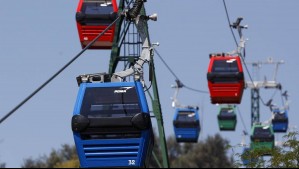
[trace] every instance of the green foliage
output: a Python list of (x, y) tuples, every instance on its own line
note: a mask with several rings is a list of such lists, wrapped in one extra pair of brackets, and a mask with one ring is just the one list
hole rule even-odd
[[(171, 168), (228, 168), (233, 166), (233, 160), (227, 156), (227, 147), (229, 143), (228, 141), (224, 139), (218, 134), (214, 136), (210, 136), (204, 141), (202, 141), (196, 144), (189, 143), (183, 144), (177, 143), (175, 138), (171, 137), (167, 139), (168, 152), (168, 156)], [(160, 154), (159, 149), (155, 149), (155, 154)], [(155, 162), (152, 162), (152, 167), (156, 167)], [(158, 158), (161, 159), (161, 157)]]
[(79, 167), (79, 163), (77, 159), (77, 155), (75, 146), (70, 146), (66, 144), (63, 144), (60, 150), (55, 150), (53, 149), (49, 156), (45, 155), (41, 156), (37, 159), (35, 160), (31, 158), (24, 160), (24, 165), (23, 163), (22, 168), (56, 168), (54, 167), (61, 168), (65, 168), (63, 167), (70, 168), (77, 168)]
[(4, 163), (0, 163), (0, 168), (5, 168), (6, 166), (6, 164)]
[(73, 158), (75, 159), (72, 159), (68, 161), (61, 163), (56, 164), (54, 168), (78, 168), (80, 167), (78, 158)]
[[(299, 142), (297, 138), (299, 134), (298, 132), (292, 132), (288, 134), (283, 137), (287, 140), (281, 147), (276, 147), (270, 152), (271, 156), (267, 157), (263, 156), (265, 153), (264, 149), (252, 150), (246, 154), (236, 154), (237, 157), (241, 158), (252, 161), (245, 167), (256, 168), (299, 168)], [(236, 168), (237, 167), (241, 167), (242, 166), (241, 159), (235, 163)], [(256, 159), (255, 160), (251, 160), (252, 159)]]
[[(171, 168), (215, 168), (242, 167), (241, 157), (248, 160), (251, 159), (251, 163), (245, 167), (256, 168), (263, 168), (267, 167), (276, 168), (299, 168), (299, 142), (297, 138), (299, 135), (298, 131), (286, 135), (284, 139), (288, 140), (280, 147), (275, 147), (271, 152), (271, 157), (262, 158), (265, 153), (263, 149), (251, 151), (246, 154), (235, 154), (239, 159), (233, 165), (233, 160), (227, 156), (227, 150), (234, 148), (229, 146), (229, 142), (223, 138), (218, 134), (214, 136), (209, 136), (207, 139), (196, 144), (183, 144), (177, 143), (175, 138), (171, 137), (167, 139), (168, 153)], [(35, 160), (31, 158), (24, 160), (23, 168), (79, 168), (79, 163), (76, 151), (75, 146), (63, 145), (60, 150), (53, 150), (48, 156), (44, 155)], [(161, 165), (162, 163), (162, 158), (159, 146), (159, 141), (156, 140), (154, 148), (154, 152)], [(158, 168), (159, 164), (152, 157), (150, 167), (154, 168)], [(5, 164), (1, 162), (0, 168), (5, 168)]]

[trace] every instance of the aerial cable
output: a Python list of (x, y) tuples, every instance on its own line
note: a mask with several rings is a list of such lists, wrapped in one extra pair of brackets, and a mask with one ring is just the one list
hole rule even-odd
[(262, 97), (259, 97), (261, 101), (264, 106), (269, 107), (266, 105), (268, 105), (264, 100)]
[(121, 35), (120, 37), (122, 37), (121, 43), (120, 43), (119, 47), (122, 46), (126, 38), (125, 36), (127, 33), (130, 27), (131, 23), (131, 21), (129, 21), (129, 23), (128, 21), (124, 27), (126, 28), (124, 28), (125, 30)]
[[(239, 52), (240, 56), (240, 57), (242, 61), (248, 75), (252, 84), (254, 85), (254, 82), (249, 70), (249, 69), (246, 63), (245, 62), (245, 54), (246, 54), (245, 50), (245, 46), (244, 45), (243, 53), (244, 54), (240, 53)], [(227, 20), (228, 20), (230, 29), (232, 33), (232, 35), (238, 48), (239, 46), (237, 42), (236, 37), (232, 29), (232, 25), (230, 24), (230, 20), (227, 7), (225, 1), (226, 0), (223, 0), (224, 7), (226, 12)], [(238, 107), (236, 108), (238, 109), (240, 116), (241, 114), (241, 118), (243, 125), (246, 130), (247, 133), (247, 130), (242, 116)], [(259, 96), (259, 97), (263, 104), (264, 105), (266, 106), (266, 104), (263, 99)], [(242, 35), (239, 31), (239, 35), (241, 39), (242, 37)]]
[[(285, 106), (286, 106), (287, 102), (288, 104), (288, 98), (289, 96), (286, 90), (283, 94), (282, 89), (281, 91), (281, 97), (282, 105)], [(285, 100), (284, 98), (285, 96)]]
[(277, 90), (275, 90), (270, 100), (271, 100), (276, 96), (277, 92)]
[[(273, 99), (276, 95), (277, 94), (277, 90), (276, 89), (267, 103), (266, 103), (262, 97), (260, 97), (260, 99), (263, 105), (267, 107), (271, 107), (270, 108), (273, 106), (272, 103)], [(284, 101), (281, 102), (283, 102), (283, 106), (284, 105)], [(281, 99), (283, 100), (283, 98)], [(281, 92), (282, 94), (282, 91)]]
[(174, 73), (174, 72), (169, 66), (159, 53), (155, 48), (154, 50), (155, 52), (164, 64), (170, 72), (176, 79), (177, 80), (179, 80), (178, 76)]
[(280, 92), (281, 96), (282, 105), (285, 106), (285, 102), (283, 96), (285, 95), (282, 93), (282, 89)]
[(243, 56), (242, 55), (241, 53), (241, 58), (244, 64), (244, 66), (251, 81), (254, 86), (254, 82), (249, 70), (246, 63), (245, 64), (245, 60)]
[(248, 131), (246, 127), (246, 125), (243, 118), (242, 114), (239, 107), (237, 106), (236, 106), (240, 117), (241, 119), (241, 121), (243, 125), (243, 127), (246, 133), (248, 133)]
[(209, 92), (201, 90), (195, 89), (189, 87), (184, 85), (185, 88), (190, 90), (193, 91), (200, 93), (203, 93), (208, 94)]
[(44, 83), (31, 94), (20, 103), (13, 109), (9, 112), (0, 120), (0, 124), (6, 120), (9, 117), (16, 111), (21, 107), (34, 96), (48, 84), (54, 79), (61, 73), (77, 59), (88, 49), (102, 36), (123, 16), (121, 14), (118, 18), (117, 18), (101, 33), (91, 42), (79, 53), (70, 61), (64, 66), (56, 73), (51, 77)]
[(155, 53), (156, 53), (163, 63), (174, 77), (175, 77), (176, 81), (180, 81), (183, 86), (184, 87), (187, 89), (200, 93), (208, 94), (210, 92), (205, 91), (192, 88), (185, 85), (181, 82), (178, 77), (166, 62), (156, 49), (154, 49)]
[[(231, 24), (230, 18), (228, 12), (225, 0), (223, 0), (223, 2), (225, 9), (227, 18), (229, 25)], [(235, 35), (231, 26), (230, 27), (230, 29), (233, 36), (235, 42), (238, 47), (238, 43)]]
[[(237, 42), (236, 38), (231, 26), (230, 21), (230, 20), (227, 8), (225, 1), (226, 0), (223, 0), (224, 7), (226, 12), (227, 19), (229, 23), (229, 26), (231, 30), (233, 37), (237, 46), (238, 48), (239, 46)], [(244, 52), (243, 56), (241, 52), (240, 54), (241, 58), (246, 70), (249, 77), (252, 83), (253, 84), (254, 84), (253, 79), (245, 62), (245, 58), (244, 60), (245, 54), (245, 46), (244, 49), (243, 54)], [(240, 35), (241, 37), (241, 34)]]

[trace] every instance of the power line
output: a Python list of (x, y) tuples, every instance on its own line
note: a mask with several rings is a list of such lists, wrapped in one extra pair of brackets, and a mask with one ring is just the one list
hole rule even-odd
[(114, 21), (101, 33), (91, 42), (80, 52), (70, 61), (57, 72), (44, 83), (31, 94), (20, 103), (13, 109), (9, 112), (0, 120), (0, 124), (3, 122), (15, 112), (21, 107), (34, 96), (48, 84), (54, 79), (61, 73), (77, 59), (88, 49), (102, 36), (121, 18), (121, 15)]
[[(156, 53), (163, 63), (174, 77), (181, 82), (178, 77), (166, 62), (156, 49), (154, 49), (155, 53)], [(209, 92), (201, 90), (196, 89), (189, 87), (182, 83), (184, 85), (182, 86), (186, 88), (186, 89), (200, 93), (208, 94)]]

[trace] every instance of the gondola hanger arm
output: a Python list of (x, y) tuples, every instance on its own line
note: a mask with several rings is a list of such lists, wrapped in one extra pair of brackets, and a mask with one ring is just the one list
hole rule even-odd
[(240, 56), (242, 55), (242, 51), (246, 50), (245, 49), (245, 47), (246, 41), (249, 39), (245, 39), (242, 32), (243, 29), (248, 29), (248, 25), (241, 25), (241, 21), (244, 19), (242, 17), (238, 17), (236, 21), (237, 22), (235, 22), (229, 26), (233, 27), (231, 28), (237, 29), (240, 37), (240, 41), (238, 45), (237, 49), (231, 52), (228, 53), (232, 55), (236, 55)]
[(134, 75), (134, 80), (136, 81), (140, 81), (144, 84), (143, 69), (143, 65), (150, 62), (153, 55), (153, 46), (150, 41), (148, 35), (148, 34), (145, 28), (147, 27), (147, 21), (151, 20), (153, 21), (157, 21), (157, 14), (149, 15), (151, 16), (140, 15), (140, 11), (142, 6), (143, 6), (143, 2), (145, 2), (145, 0), (136, 0), (133, 8), (127, 11), (125, 16), (128, 20), (132, 20), (135, 24), (138, 32), (140, 36), (142, 43), (142, 48), (141, 55), (134, 65), (131, 67), (123, 71), (117, 72), (112, 75), (111, 80), (112, 82), (116, 82), (123, 81), (126, 77)]

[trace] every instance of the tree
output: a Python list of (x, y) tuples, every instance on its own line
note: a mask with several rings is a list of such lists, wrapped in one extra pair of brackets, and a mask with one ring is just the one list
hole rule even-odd
[(0, 168), (5, 168), (6, 166), (6, 164), (4, 163), (0, 163)]
[[(233, 162), (231, 157), (230, 159), (227, 155), (227, 151), (226, 147), (228, 146), (229, 142), (221, 137), (218, 133), (214, 136), (210, 136), (204, 141), (202, 141), (197, 144), (183, 144), (180, 148), (180, 149), (175, 151), (178, 156), (171, 161), (171, 167), (188, 168), (225, 168), (232, 167)], [(174, 153), (173, 155), (169, 155), (171, 156), (175, 155)]]
[[(236, 154), (237, 157), (241, 158), (241, 157), (247, 160), (252, 161), (246, 167), (255, 168), (299, 168), (299, 142), (298, 140), (299, 132), (290, 132), (290, 133), (284, 136), (284, 137), (287, 141), (283, 143), (284, 144), (280, 147), (275, 147), (271, 152), (271, 156), (267, 158), (264, 158), (263, 154), (265, 153), (263, 149), (252, 150), (246, 154)], [(236, 161), (235, 165), (238, 167), (242, 166), (241, 160), (237, 161)], [(252, 159), (256, 159), (257, 160), (252, 160)]]
[(49, 156), (44, 155), (35, 160), (31, 158), (24, 160), (24, 165), (23, 163), (22, 168), (78, 168), (79, 166), (79, 162), (78, 160), (75, 146), (71, 146), (66, 144), (64, 144), (60, 150), (55, 150), (53, 149)]
[[(218, 168), (222, 167), (227, 168), (233, 166), (232, 158), (227, 157), (227, 151), (226, 147), (228, 146), (229, 142), (221, 137), (218, 133), (217, 135), (213, 136), (209, 136), (206, 140), (195, 144), (188, 143), (184, 144), (177, 143), (175, 138), (171, 137), (167, 139), (168, 152), (168, 156), (171, 168)], [(158, 148), (154, 150), (155, 154), (161, 154)], [(156, 167), (154, 162), (152, 162), (152, 167)], [(159, 161), (161, 161), (161, 157), (159, 155)], [(156, 146), (157, 148), (157, 141)]]

